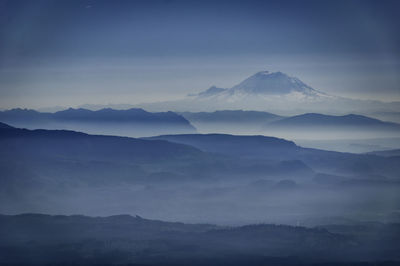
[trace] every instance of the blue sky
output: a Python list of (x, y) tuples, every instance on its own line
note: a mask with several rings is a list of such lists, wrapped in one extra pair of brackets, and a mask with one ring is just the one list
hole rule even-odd
[(400, 100), (400, 23), (397, 12), (400, 7), (400, 1), (183, 1), (73, 1), (0, 1), (0, 108), (9, 108), (19, 106), (36, 108), (60, 105), (75, 106), (86, 103), (135, 103), (173, 99), (216, 85), (222, 87), (230, 87), (257, 71), (266, 70), (279, 70), (298, 77), (315, 88), (334, 94), (356, 98), (366, 98), (386, 100)]

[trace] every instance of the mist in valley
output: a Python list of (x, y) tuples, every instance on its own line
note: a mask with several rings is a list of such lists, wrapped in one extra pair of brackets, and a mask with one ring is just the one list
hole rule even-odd
[[(391, 263), (398, 261), (398, 237), (400, 218), (400, 153), (396, 145), (398, 125), (362, 117), (355, 118), (374, 122), (361, 125), (320, 126), (320, 122), (280, 127), (273, 124), (298, 117), (282, 117), (250, 112), (254, 119), (235, 118), (237, 111), (228, 111), (228, 118), (239, 122), (208, 123), (209, 128), (174, 113), (152, 113), (141, 110), (116, 111), (105, 109), (99, 112), (113, 115), (112, 119), (89, 110), (69, 109), (75, 115), (66, 119), (54, 118), (55, 114), (33, 112), (35, 117), (29, 117), (32, 111), (17, 109), (0, 113), (11, 125), (0, 122), (0, 224), (5, 238), (0, 243), (9, 251), (0, 258), (1, 263), (25, 264), (29, 263), (70, 263), (74, 264), (121, 263), (144, 263), (150, 265), (185, 265), (189, 260), (203, 266), (221, 262), (234, 265), (267, 264), (287, 265), (332, 262), (362, 261), (381, 262), (384, 257)], [(336, 118), (342, 123), (342, 117), (322, 116), (325, 124)], [(319, 255), (309, 253), (315, 249), (318, 242)], [(208, 120), (216, 119), (213, 115), (205, 114)], [(230, 132), (239, 127), (243, 132)], [(225, 133), (204, 133), (208, 130)], [(292, 141), (289, 137), (306, 139)]]
[(142, 266), (258, 266), (399, 265), (400, 259), (400, 51), (399, 1), (350, 0), (326, 1), (303, 0), (195, 1), (60, 0), (56, 1), (0, 0), (0, 265), (119, 265)]

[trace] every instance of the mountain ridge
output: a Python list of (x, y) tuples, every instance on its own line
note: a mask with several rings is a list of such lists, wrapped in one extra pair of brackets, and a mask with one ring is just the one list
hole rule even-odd
[(34, 129), (63, 129), (79, 131), (94, 134), (121, 135), (134, 137), (141, 136), (175, 133), (195, 133), (196, 129), (189, 121), (182, 116), (174, 112), (148, 112), (140, 108), (132, 108), (124, 110), (118, 110), (107, 108), (95, 111), (82, 108), (70, 108), (60, 111), (52, 113), (46, 112), (40, 112), (29, 109), (17, 108), (0, 112), (0, 121), (7, 123), (13, 126)]
[(94, 118), (96, 119), (111, 120), (115, 121), (116, 118), (129, 120), (130, 119), (134, 120), (135, 119), (144, 117), (145, 118), (159, 119), (160, 120), (164, 118), (173, 119), (177, 119), (177, 121), (185, 121), (185, 119), (179, 115), (174, 112), (170, 111), (164, 112), (148, 112), (140, 108), (131, 108), (122, 110), (118, 110), (110, 108), (105, 108), (98, 110), (91, 110), (83, 108), (70, 108), (52, 113), (50, 112), (41, 112), (31, 109), (14, 108), (8, 110), (0, 111), (0, 119), (24, 119), (28, 120), (37, 118), (46, 119), (56, 119), (58, 118), (63, 119), (76, 120)]
[[(14, 150), (21, 150), (25, 155), (38, 153), (47, 154), (57, 151), (58, 156), (62, 157), (63, 155), (74, 156), (77, 158), (91, 157), (100, 159), (106, 158), (113, 154), (114, 161), (120, 159), (127, 160), (150, 161), (155, 158), (163, 158), (168, 159), (180, 154), (180, 152), (188, 156), (201, 154), (201, 151), (191, 146), (181, 144), (173, 143), (167, 141), (155, 142), (143, 139), (119, 136), (93, 135), (81, 132), (66, 130), (55, 130), (37, 129), (33, 130), (11, 127), (9, 128), (0, 128), (0, 139), (14, 139), (12, 143), (5, 147), (9, 149), (14, 146)], [(112, 152), (106, 153), (111, 149)]]
[(389, 122), (384, 121), (366, 116), (362, 115), (354, 114), (350, 114), (339, 116), (329, 115), (317, 113), (307, 113), (299, 115), (283, 118), (277, 121), (273, 121), (266, 126), (308, 126), (312, 127), (317, 126), (348, 126), (352, 127), (369, 126), (374, 126), (387, 127), (400, 130), (400, 124)]

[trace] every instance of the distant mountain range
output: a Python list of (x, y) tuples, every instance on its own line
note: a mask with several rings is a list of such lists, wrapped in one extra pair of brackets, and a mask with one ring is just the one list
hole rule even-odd
[[(224, 111), (206, 112), (184, 112), (180, 114), (190, 121), (197, 128), (200, 133), (215, 133), (234, 134), (257, 135), (259, 134), (278, 137), (295, 140), (321, 140), (348, 139), (350, 145), (352, 139), (358, 140), (363, 139), (393, 138), (400, 137), (400, 124), (382, 121), (377, 119), (361, 115), (351, 114), (340, 116), (329, 115), (316, 113), (309, 113), (293, 116), (281, 116), (266, 112), (256, 111), (230, 110), (222, 110)], [(340, 149), (357, 151), (350, 146), (345, 146)]]
[(80, 131), (88, 133), (113, 135), (132, 136), (144, 136), (171, 133), (195, 133), (196, 129), (183, 117), (173, 112), (166, 112), (152, 113), (138, 108), (134, 108), (125, 110), (103, 109), (96, 111), (85, 109), (75, 109), (69, 108), (69, 109), (52, 113), (44, 113), (26, 109), (14, 109), (0, 112), (0, 121), (7, 123), (14, 126), (35, 129), (39, 128), (46, 129), (64, 129)]
[[(191, 93), (177, 100), (167, 101), (161, 101), (138, 104), (110, 104), (106, 105), (96, 104), (85, 104), (80, 107), (92, 110), (98, 110), (106, 108), (120, 109), (139, 108), (154, 112), (162, 112), (168, 110), (180, 113), (189, 112), (212, 112), (222, 110), (237, 110), (258, 111), (274, 113), (286, 116), (291, 116), (303, 113), (321, 113), (337, 115), (343, 115), (351, 113), (355, 113), (395, 122), (399, 122), (400, 118), (398, 110), (400, 109), (400, 102), (384, 102), (377, 100), (365, 100), (353, 98), (348, 98), (337, 95), (329, 94), (320, 89), (316, 89), (297, 78), (281, 72), (260, 71), (243, 80), (242, 82), (230, 88), (224, 88), (213, 86), (206, 90), (195, 93)], [(47, 111), (62, 110), (61, 106), (52, 108), (42, 109)]]
[(300, 128), (304, 129), (309, 128), (323, 128), (331, 130), (332, 129), (339, 129), (344, 127), (361, 130), (368, 129), (373, 130), (371, 129), (382, 130), (389, 130), (400, 131), (400, 124), (393, 123), (389, 122), (384, 122), (380, 120), (360, 115), (350, 114), (349, 115), (337, 116), (328, 115), (313, 113), (308, 113), (306, 114), (283, 118), (276, 121), (273, 121), (265, 126), (267, 127)]
[[(297, 140), (317, 141), (322, 140), (348, 140), (348, 147), (341, 148), (342, 151), (357, 151), (357, 147), (353, 145), (352, 140), (357, 140), (370, 139), (370, 146), (369, 151), (373, 151), (374, 147), (378, 147), (378, 139), (387, 138), (387, 139), (400, 137), (400, 124), (390, 122), (386, 122), (376, 119), (360, 115), (351, 114), (340, 116), (336, 116), (312, 113), (283, 118), (264, 125), (262, 130), (263, 134), (282, 137)], [(310, 147), (315, 147), (312, 143)]]
[[(185, 112), (179, 113), (169, 112), (153, 113), (140, 109), (115, 110), (110, 108), (93, 111), (86, 109), (71, 109), (50, 113), (45, 113), (24, 109), (14, 109), (0, 112), (0, 121), (19, 127), (34, 129), (38, 128), (51, 129), (62, 129), (79, 131), (94, 134), (117, 135), (121, 136), (140, 137), (174, 134), (199, 133), (216, 133), (250, 135), (266, 135), (296, 140), (317, 140), (348, 139), (351, 145), (351, 139), (368, 139), (395, 138), (400, 136), (400, 124), (387, 122), (361, 115), (352, 114), (337, 116), (315, 113), (309, 113), (293, 116), (282, 116), (267, 112), (238, 110), (224, 110), (212, 112)], [(339, 149), (345, 151), (360, 150), (352, 146), (346, 146)], [(373, 151), (376, 144), (365, 151)]]

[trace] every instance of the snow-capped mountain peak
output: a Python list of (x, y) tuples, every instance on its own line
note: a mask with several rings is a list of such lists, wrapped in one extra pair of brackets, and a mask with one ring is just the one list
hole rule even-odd
[(367, 111), (376, 110), (380, 112), (383, 110), (399, 110), (400, 102), (386, 103), (375, 101), (354, 99), (328, 94), (315, 89), (305, 83), (299, 79), (281, 72), (277, 72), (261, 71), (247, 78), (238, 84), (230, 88), (222, 88), (213, 86), (208, 89), (196, 94), (190, 94), (185, 98), (174, 101), (145, 104), (140, 105), (140, 107), (149, 109), (162, 111), (167, 109), (177, 111), (197, 111), (234, 110), (238, 109), (264, 111), (285, 115), (285, 114), (318, 112), (331, 113), (337, 114), (353, 112), (364, 113)]
[(295, 77), (291, 77), (284, 73), (278, 71), (278, 72), (261, 71), (249, 77), (231, 88), (227, 89), (212, 87), (205, 91), (198, 93), (200, 94), (195, 95), (202, 98), (207, 97), (225, 97), (229, 96), (234, 97), (249, 95), (247, 96), (280, 96), (295, 95), (296, 98), (327, 96), (326, 94), (316, 90), (304, 83), (299, 79)]
[(244, 92), (254, 94), (280, 95), (289, 94), (295, 92), (299, 92), (307, 95), (314, 96), (320, 93), (307, 85), (297, 78), (289, 76), (281, 72), (273, 72), (263, 71), (255, 74), (246, 79), (237, 85), (236, 85), (230, 89), (236, 92)]

